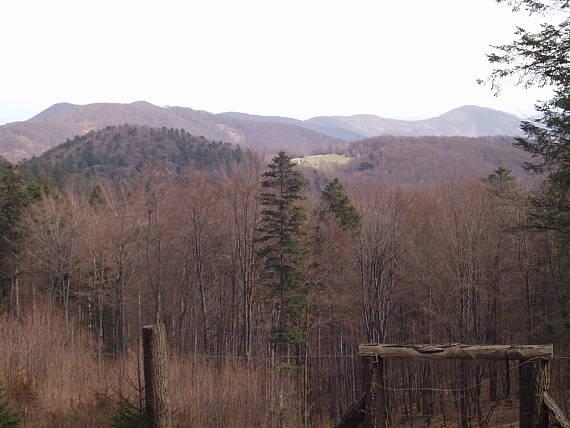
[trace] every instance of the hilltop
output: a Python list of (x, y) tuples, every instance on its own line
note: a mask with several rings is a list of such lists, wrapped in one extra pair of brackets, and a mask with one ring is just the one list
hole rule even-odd
[(25, 169), (35, 175), (42, 175), (43, 171), (55, 177), (71, 173), (79, 173), (85, 176), (100, 176), (112, 179), (129, 177), (149, 166), (158, 167), (170, 173), (178, 173), (188, 166), (193, 166), (210, 170), (221, 169), (231, 171), (234, 166), (252, 155), (250, 151), (227, 143), (211, 141), (204, 138), (194, 136), (182, 129), (139, 127), (128, 125), (111, 126), (76, 137), (47, 151), (39, 157), (26, 161), (22, 165)]
[(43, 111), (31, 118), (30, 120), (39, 120), (46, 119), (50, 117), (58, 115), (77, 108), (82, 107), (79, 105), (64, 102), (55, 104)]

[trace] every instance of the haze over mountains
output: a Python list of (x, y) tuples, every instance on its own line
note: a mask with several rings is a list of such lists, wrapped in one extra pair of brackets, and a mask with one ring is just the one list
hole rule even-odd
[(207, 139), (274, 151), (280, 149), (292, 152), (307, 152), (317, 148), (380, 135), (415, 136), (429, 135), (448, 136), (518, 135), (520, 119), (513, 115), (491, 109), (474, 106), (464, 106), (430, 119), (411, 121), (387, 119), (371, 115), (339, 116), (325, 116), (312, 118), (305, 121), (290, 118), (252, 115), (241, 113), (229, 113), (215, 114), (183, 107), (160, 107), (141, 101), (129, 104), (105, 103), (90, 104), (81, 106), (67, 103), (55, 104), (27, 121), (10, 123), (0, 127), (0, 155), (11, 161), (15, 161), (39, 155), (47, 150), (76, 136), (105, 127), (126, 124), (155, 127), (180, 128), (196, 136), (203, 136)]

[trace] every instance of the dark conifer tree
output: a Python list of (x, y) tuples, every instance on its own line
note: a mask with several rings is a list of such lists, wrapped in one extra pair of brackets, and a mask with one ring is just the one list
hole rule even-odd
[(570, 301), (570, 264), (568, 259), (570, 251), (570, 13), (570, 0), (496, 0), (511, 5), (515, 11), (522, 8), (531, 13), (540, 13), (547, 17), (556, 15), (560, 18), (557, 23), (544, 22), (538, 32), (532, 32), (520, 27), (516, 32), (517, 38), (510, 44), (495, 47), (497, 51), (488, 56), (490, 62), (498, 67), (492, 72), (491, 81), (494, 87), (498, 88), (497, 82), (508, 77), (516, 77), (520, 83), (527, 87), (534, 85), (542, 86), (549, 85), (553, 90), (553, 97), (549, 100), (541, 102), (535, 106), (540, 115), (535, 121), (523, 121), (521, 127), (525, 134), (525, 138), (518, 138), (515, 144), (532, 155), (532, 161), (525, 164), (528, 170), (546, 175), (541, 191), (536, 193), (529, 198), (530, 209), (526, 226), (532, 229), (548, 231), (558, 237), (560, 261), (559, 284), (567, 290), (563, 299), (566, 306), (560, 313), (564, 318), (568, 318), (568, 301)]
[(515, 177), (511, 175), (511, 170), (500, 166), (493, 172), (495, 173), (490, 174), (483, 178), (483, 182), (494, 194), (498, 196), (502, 196), (513, 189), (516, 185), (516, 181)]
[(284, 151), (280, 152), (268, 166), (268, 170), (263, 174), (262, 191), (259, 198), (263, 206), (260, 233), (261, 248), (260, 255), (264, 261), (263, 278), (271, 289), (275, 305), (275, 314), (270, 335), (270, 342), (277, 347), (285, 347), (289, 345), (298, 345), (302, 343), (304, 335), (301, 325), (301, 317), (307, 304), (307, 294), (308, 288), (305, 282), (303, 238), (305, 234), (302, 227), (306, 218), (303, 208), (298, 202), (303, 199), (301, 191), (305, 184), (305, 180), (299, 172), (294, 170), (294, 165)]
[(14, 253), (16, 249), (16, 242), (21, 238), (18, 224), (22, 211), (31, 200), (38, 197), (39, 193), (37, 186), (26, 183), (19, 170), (9, 164), (0, 161), (0, 298), (3, 297), (5, 290), (5, 285), (10, 277), (13, 273), (6, 269), (3, 263), (4, 258)]
[(350, 231), (354, 232), (358, 230), (361, 222), (361, 218), (359, 213), (351, 202), (344, 187), (337, 177), (333, 181), (329, 182), (321, 194), (320, 214), (327, 213), (332, 213), (340, 223), (344, 231)]
[(15, 410), (13, 406), (9, 401), (5, 395), (2, 389), (0, 387), (0, 428), (17, 428), (21, 426), (21, 420), (17, 410)]
[(552, 99), (539, 103), (536, 107), (540, 114), (539, 118), (534, 121), (524, 121), (521, 126), (527, 137), (517, 139), (516, 144), (528, 152), (533, 156), (533, 161), (526, 164), (529, 170), (547, 175), (542, 192), (534, 196), (530, 201), (533, 207), (530, 218), (534, 221), (529, 225), (535, 228), (556, 231), (566, 245), (570, 242), (570, 16), (570, 3), (566, 0), (496, 0), (512, 5), (515, 10), (525, 8), (529, 13), (563, 14), (563, 19), (557, 24), (543, 23), (539, 32), (534, 33), (518, 27), (516, 34), (518, 38), (510, 44), (496, 47), (496, 52), (489, 56), (489, 61), (497, 66), (491, 76), (493, 87), (498, 89), (498, 81), (512, 75), (527, 87), (533, 85), (548, 85), (555, 91)]

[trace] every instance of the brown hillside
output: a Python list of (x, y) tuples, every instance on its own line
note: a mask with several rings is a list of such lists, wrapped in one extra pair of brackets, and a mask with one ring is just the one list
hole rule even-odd
[(313, 148), (321, 145), (338, 143), (337, 139), (323, 135), (311, 130), (289, 124), (277, 123), (261, 123), (243, 119), (212, 114), (208, 112), (179, 107), (162, 108), (148, 103), (137, 102), (130, 104), (112, 104), (108, 103), (92, 104), (65, 109), (60, 113), (54, 112), (26, 121), (7, 124), (0, 127), (0, 155), (11, 161), (15, 161), (37, 155), (75, 136), (106, 127), (125, 124), (184, 129), (193, 135), (202, 136), (210, 140), (216, 140), (251, 147), (272, 149), (284, 149), (291, 152), (305, 148)]
[(358, 135), (362, 138), (384, 135), (407, 136), (424, 136), (428, 135), (445, 136), (466, 136), (473, 137), (491, 135), (521, 135), (520, 119), (514, 115), (492, 109), (475, 106), (462, 106), (439, 116), (421, 120), (400, 120), (384, 118), (373, 115), (365, 115), (316, 117), (308, 120), (307, 124), (316, 130), (331, 135), (329, 130), (340, 130)]
[(368, 114), (362, 114), (350, 116), (321, 116), (302, 121), (285, 117), (267, 116), (259, 116), (233, 112), (223, 113), (223, 115), (261, 122), (277, 122), (293, 124), (333, 137), (352, 141), (381, 135), (404, 136), (424, 136), (428, 135), (445, 136), (468, 136), (472, 137), (494, 135), (510, 135), (517, 136), (521, 134), (520, 123), (520, 118), (508, 113), (484, 107), (466, 105), (452, 110), (439, 116), (421, 120), (401, 120), (385, 118)]
[(378, 181), (415, 184), (420, 183), (430, 183), (456, 175), (479, 177), (491, 174), (499, 166), (511, 169), (514, 176), (522, 177), (526, 175), (523, 164), (529, 158), (525, 152), (513, 146), (511, 137), (399, 137), (383, 136), (355, 142), (349, 145), (343, 154), (355, 158), (343, 168), (348, 181)]

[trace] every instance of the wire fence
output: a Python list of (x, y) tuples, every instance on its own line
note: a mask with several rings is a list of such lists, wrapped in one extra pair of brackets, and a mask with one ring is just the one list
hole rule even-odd
[[(237, 421), (254, 426), (265, 426), (278, 413), (297, 414), (295, 421), (286, 426), (298, 426), (304, 403), (308, 402), (311, 426), (331, 426), (359, 395), (362, 387), (360, 356), (356, 353), (331, 353), (304, 355), (246, 355), (206, 353), (173, 353), (171, 357), (170, 374), (174, 399), (181, 423), (203, 426), (240, 426), (231, 421), (232, 411)], [(0, 350), (0, 383), (4, 384), (9, 395), (26, 410), (27, 426), (75, 426), (71, 425), (37, 425), (49, 412), (56, 419), (80, 414), (89, 422), (85, 426), (106, 426), (101, 421), (111, 413), (118, 394), (138, 395), (141, 381), (143, 353), (130, 351), (122, 355), (113, 352), (81, 351), (77, 350), (59, 351), (14, 348)], [(464, 361), (464, 366), (457, 360), (409, 360), (401, 358), (385, 359), (385, 383), (383, 387), (387, 395), (393, 426), (421, 426), (439, 427), (458, 419), (462, 410), (459, 403), (468, 398), (469, 418), (493, 424), (498, 420), (515, 421), (518, 413), (518, 370), (522, 365), (534, 363), (538, 358), (521, 361), (504, 362)], [(556, 355), (551, 363), (551, 389), (559, 406), (567, 413), (570, 403), (570, 392), (566, 385), (570, 384), (569, 355)], [(298, 367), (280, 369), (279, 365), (288, 360)], [(303, 369), (308, 371), (308, 386), (303, 384)], [(495, 400), (489, 399), (489, 391), (494, 388), (497, 392)], [(214, 422), (208, 422), (212, 412), (219, 412)], [(93, 406), (101, 408), (98, 415)]]

